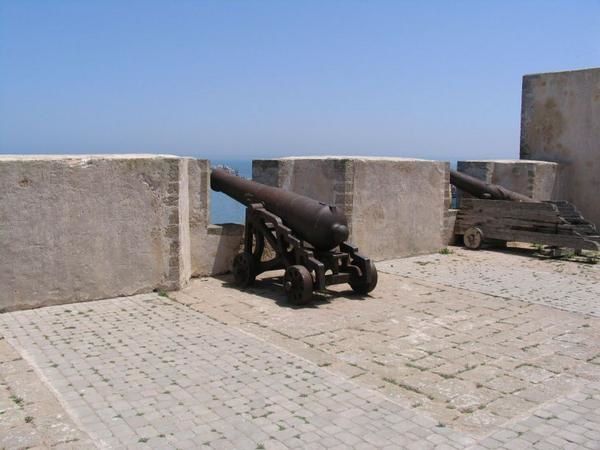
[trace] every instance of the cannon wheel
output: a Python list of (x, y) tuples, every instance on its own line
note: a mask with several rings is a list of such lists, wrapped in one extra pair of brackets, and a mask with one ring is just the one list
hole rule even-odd
[(292, 265), (286, 269), (284, 277), (284, 289), (291, 304), (304, 305), (311, 301), (313, 293), (313, 280), (309, 271), (303, 265)]
[(484, 235), (481, 229), (476, 227), (472, 227), (467, 229), (463, 236), (464, 245), (468, 248), (472, 250), (476, 250), (480, 248), (482, 244), (484, 239)]
[[(372, 291), (376, 287), (378, 280), (378, 276), (376, 268), (374, 263), (370, 259), (366, 264), (366, 269), (364, 274), (359, 278), (350, 281), (349, 283), (354, 292), (360, 294), (365, 295)], [(369, 275), (371, 282), (367, 284), (366, 280)]]
[(248, 252), (242, 252), (235, 256), (232, 266), (232, 271), (235, 284), (241, 287), (246, 287), (253, 284), (256, 275), (254, 267), (254, 259), (252, 254)]

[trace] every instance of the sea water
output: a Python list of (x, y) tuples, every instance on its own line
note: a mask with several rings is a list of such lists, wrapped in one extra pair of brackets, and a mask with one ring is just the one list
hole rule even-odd
[[(233, 223), (238, 223), (243, 224), (245, 219), (245, 206), (221, 192), (217, 192), (210, 190), (210, 223), (214, 224)], [(239, 176), (249, 179), (252, 179), (252, 160), (210, 159), (211, 167), (216, 167), (221, 165), (226, 166), (237, 171)]]

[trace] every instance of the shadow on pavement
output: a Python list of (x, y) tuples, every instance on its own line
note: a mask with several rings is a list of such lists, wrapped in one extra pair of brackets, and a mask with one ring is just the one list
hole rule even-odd
[[(305, 305), (296, 305), (289, 303), (283, 287), (283, 276), (278, 276), (262, 277), (258, 279), (250, 286), (246, 288), (241, 288), (233, 282), (233, 276), (230, 274), (219, 275), (214, 277), (222, 282), (224, 287), (257, 295), (273, 301), (279, 306), (283, 308), (297, 309), (310, 308), (317, 308), (321, 305), (328, 304), (337, 299), (344, 299), (354, 301), (358, 300), (360, 301), (368, 299), (371, 296), (357, 294), (350, 288), (342, 290), (334, 290), (328, 289), (323, 292), (313, 292), (313, 301)], [(337, 285), (338, 288), (342, 285)]]

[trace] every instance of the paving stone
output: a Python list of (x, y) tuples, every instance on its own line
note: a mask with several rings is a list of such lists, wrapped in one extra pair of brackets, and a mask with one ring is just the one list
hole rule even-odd
[[(213, 448), (356, 448), (468, 448), (528, 448), (595, 447), (600, 427), (600, 367), (594, 363), (600, 358), (600, 316), (597, 303), (599, 268), (575, 264), (560, 266), (508, 254), (456, 251), (451, 256), (433, 255), (379, 264), (380, 284), (365, 302), (348, 298), (342, 286), (312, 308), (287, 309), (269, 286), (243, 292), (224, 286), (228, 281), (214, 278), (194, 282), (183, 292), (174, 295), (182, 304), (153, 294), (0, 315), (0, 333), (11, 342), (0, 340), (0, 374), (13, 390), (0, 392), (0, 410), (5, 410), (6, 426), (22, 435), (33, 432), (33, 445), (45, 445), (47, 436), (36, 427), (59, 422), (53, 415), (64, 413), (63, 409), (37, 409), (34, 404), (55, 401), (54, 392), (81, 428), (76, 447), (99, 445), (105, 448), (199, 448), (204, 444)], [(8, 391), (25, 398), (23, 410), (11, 406)], [(23, 428), (26, 407), (37, 413), (32, 425)], [(15, 362), (3, 357), (2, 347), (17, 349)], [(38, 389), (38, 374), (42, 374), (53, 392)]]
[[(16, 347), (27, 351), (39, 367), (48, 366), (49, 354), (38, 344), (36, 324), (46, 324), (49, 316), (60, 315), (52, 343), (60, 348), (63, 341), (89, 342), (89, 346), (77, 347), (69, 353), (69, 363), (76, 367), (90, 361), (89, 349), (94, 347), (93, 368), (106, 368), (117, 355), (127, 361), (130, 370), (122, 368), (102, 376), (110, 377), (113, 382), (102, 389), (88, 388), (86, 396), (102, 406), (95, 410), (94, 406), (69, 408), (85, 430), (98, 444), (113, 446), (117, 443), (152, 448), (176, 447), (180, 440), (184, 445), (209, 443), (212, 448), (250, 447), (250, 443), (274, 448), (281, 444), (294, 448), (317, 442), (325, 446), (345, 445), (343, 441), (333, 438), (334, 433), (350, 437), (357, 426), (368, 426), (369, 430), (355, 436), (358, 444), (387, 445), (400, 438), (399, 432), (388, 429), (383, 413), (368, 399), (377, 396), (318, 367), (238, 331), (234, 330), (184, 306), (157, 296), (152, 300), (135, 298), (108, 300), (88, 304), (52, 307), (41, 310), (12, 313), (0, 316), (0, 327)], [(301, 404), (311, 398), (315, 386), (330, 393), (331, 405), (316, 412), (305, 410)], [(239, 391), (251, 385), (250, 414), (242, 420), (231, 406), (239, 406)], [(52, 372), (48, 379), (60, 395), (71, 391), (67, 376), (60, 372)], [(188, 386), (210, 386), (212, 401), (206, 402), (206, 396), (195, 397), (198, 390), (183, 390), (176, 381), (188, 378)], [(412, 413), (415, 428), (421, 426), (424, 436), (435, 434), (437, 430), (429, 428), (435, 421)], [(410, 412), (401, 406), (382, 398), (375, 403), (390, 413), (401, 416)], [(283, 400), (275, 412), (268, 411), (269, 399), (277, 391)], [(331, 424), (322, 428), (332, 434), (323, 438), (314, 433), (320, 429), (310, 424), (313, 420)], [(272, 420), (286, 420), (287, 428), (263, 432)], [(93, 369), (86, 374), (92, 387), (103, 381), (96, 374), (101, 369)], [(12, 316), (25, 317), (33, 325), (26, 332)], [(111, 323), (110, 331), (99, 326), (91, 337), (86, 330), (100, 323)], [(287, 387), (273, 388), (272, 378), (288, 380)], [(54, 354), (50, 357), (60, 365), (67, 363), (66, 357)], [(155, 409), (163, 413), (150, 424), (147, 419)], [(185, 356), (193, 358), (195, 370), (189, 371)], [(79, 402), (78, 397), (65, 396), (64, 403)], [(198, 420), (207, 425), (204, 433), (198, 426)], [(294, 412), (282, 415), (284, 405)], [(88, 312), (84, 315), (78, 314), (83, 307)], [(275, 436), (278, 442), (271, 441), (268, 436)], [(144, 349), (138, 344), (143, 336)], [(151, 355), (162, 355), (158, 360)]]

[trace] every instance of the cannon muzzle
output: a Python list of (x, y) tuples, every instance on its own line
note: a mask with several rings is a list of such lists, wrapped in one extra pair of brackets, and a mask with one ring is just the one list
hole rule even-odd
[(262, 203), (265, 209), (281, 218), (284, 224), (291, 229), (301, 239), (309, 243), (318, 250), (330, 250), (347, 240), (349, 233), (347, 220), (343, 213), (334, 206), (282, 189), (268, 186), (233, 175), (222, 169), (211, 169), (211, 189), (224, 193), (241, 203), (247, 206), (254, 203)]

